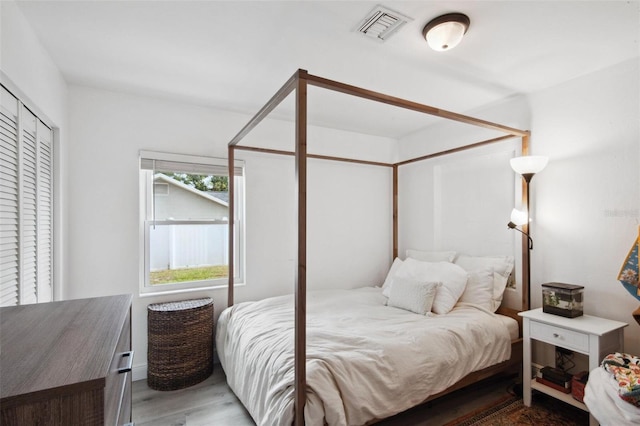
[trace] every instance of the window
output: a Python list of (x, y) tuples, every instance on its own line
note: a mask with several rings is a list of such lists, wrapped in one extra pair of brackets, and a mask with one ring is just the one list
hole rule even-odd
[[(182, 291), (228, 284), (228, 240), (229, 236), (228, 177), (228, 163), (225, 159), (143, 151), (140, 154), (140, 164), (142, 259), (141, 292)], [(237, 161), (234, 169), (235, 199), (235, 261), (234, 282), (242, 282), (243, 260), (244, 179), (242, 162)]]
[(53, 198), (53, 152), (52, 148), (53, 134), (52, 130), (30, 111), (22, 102), (2, 86), (1, 90), (0, 117), (0, 306), (6, 306), (28, 304), (52, 301)]

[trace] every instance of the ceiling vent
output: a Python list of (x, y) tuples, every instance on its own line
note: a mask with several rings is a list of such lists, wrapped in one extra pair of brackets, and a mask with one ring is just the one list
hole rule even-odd
[(394, 34), (405, 24), (413, 19), (385, 7), (381, 5), (377, 5), (357, 27), (357, 31), (371, 38), (376, 39), (382, 42), (385, 41)]

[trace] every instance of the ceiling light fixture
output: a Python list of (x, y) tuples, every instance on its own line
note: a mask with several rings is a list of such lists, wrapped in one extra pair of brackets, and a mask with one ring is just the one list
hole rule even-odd
[(469, 28), (470, 20), (467, 16), (461, 13), (449, 13), (436, 18), (427, 23), (423, 29), (423, 35), (431, 48), (436, 51), (446, 51), (451, 49), (458, 45)]

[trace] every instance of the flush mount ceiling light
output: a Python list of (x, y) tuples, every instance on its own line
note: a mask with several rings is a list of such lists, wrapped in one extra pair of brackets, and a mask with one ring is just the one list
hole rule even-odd
[(470, 19), (465, 15), (461, 13), (450, 13), (437, 17), (426, 24), (423, 30), (423, 35), (431, 48), (437, 51), (444, 51), (452, 49), (459, 44), (470, 25)]

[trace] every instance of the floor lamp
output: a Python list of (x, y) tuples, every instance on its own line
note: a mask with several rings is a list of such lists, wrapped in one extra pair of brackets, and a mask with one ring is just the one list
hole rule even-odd
[[(528, 285), (527, 288), (527, 300), (528, 308), (531, 308), (530, 296), (531, 292), (530, 271), (530, 252), (533, 248), (533, 241), (529, 234), (530, 213), (529, 192), (529, 187), (531, 180), (535, 174), (543, 170), (546, 166), (548, 162), (548, 157), (542, 156), (523, 156), (510, 159), (511, 166), (514, 171), (522, 176), (525, 183), (524, 191), (526, 195), (524, 208), (524, 212), (513, 208), (511, 215), (511, 221), (507, 224), (508, 228), (521, 232), (528, 240), (528, 249), (526, 252), (526, 276)], [(523, 230), (516, 227), (523, 226)]]

